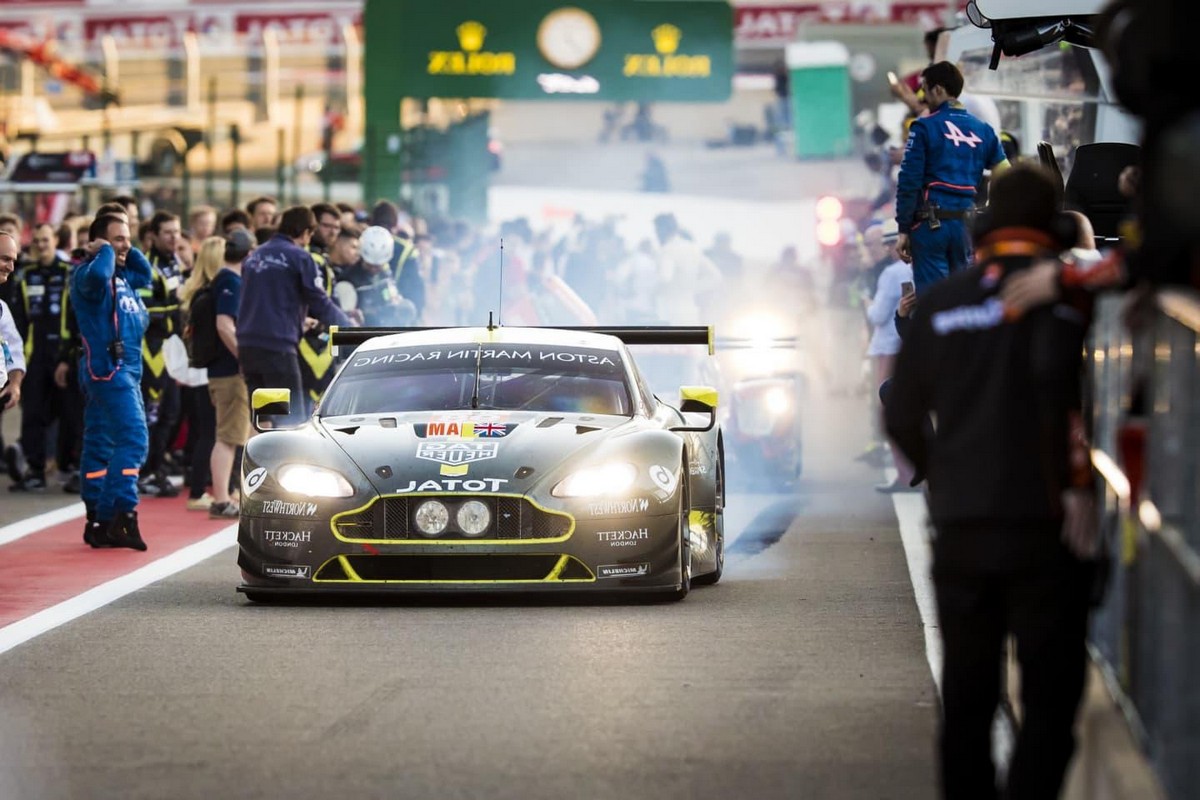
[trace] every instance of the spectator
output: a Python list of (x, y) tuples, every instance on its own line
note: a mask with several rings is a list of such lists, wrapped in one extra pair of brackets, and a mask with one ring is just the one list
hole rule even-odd
[(267, 196), (260, 196), (247, 203), (246, 210), (250, 217), (250, 229), (256, 232), (259, 228), (273, 226), (277, 211), (277, 203), (275, 199)]
[[(1006, 314), (1000, 295), (1008, 281), (1074, 244), (1074, 231), (1067, 237), (1057, 184), (1041, 169), (1021, 166), (1000, 177), (991, 188), (990, 217), (978, 241), (978, 265), (936, 286), (922, 296), (899, 355), (886, 408), (887, 429), (918, 471), (928, 476), (930, 515), (935, 529), (933, 577), (944, 650), (941, 756), (942, 787), (945, 798), (997, 798), (991, 755), (991, 730), (1001, 688), (1003, 643), (1008, 634), (1015, 636), (1021, 675), (1022, 720), (1008, 774), (1006, 797), (1056, 798), (1074, 747), (1073, 726), (1084, 683), (1090, 570), (1081, 559), (1095, 542), (1093, 487), (1082, 420), (1082, 355), (1087, 319), (1072, 307), (1044, 303), (1018, 315)], [(936, 430), (926, 422), (932, 413), (937, 418)]]
[(220, 221), (220, 235), (227, 237), (236, 229), (251, 230), (252, 219), (243, 209), (234, 208), (226, 211), (222, 214)]
[(141, 218), (140, 209), (137, 199), (130, 195), (118, 195), (107, 202), (118, 205), (123, 209), (128, 220), (128, 224), (131, 232), (138, 230), (141, 224)]
[(167, 498), (177, 496), (179, 490), (169, 481), (168, 468), (173, 462), (168, 454), (181, 416), (180, 388), (167, 372), (162, 354), (166, 339), (180, 331), (178, 289), (182, 281), (177, 249), (183, 237), (179, 217), (169, 212), (161, 211), (154, 214), (147, 224), (149, 248), (148, 259), (152, 268), (152, 285), (139, 291), (150, 319), (142, 349), (143, 357), (142, 384), (146, 418), (149, 425), (149, 454), (143, 467), (139, 488), (143, 494)]
[(27, 468), (24, 474), (15, 479), (9, 491), (42, 491), (46, 489), (47, 435), (63, 410), (64, 402), (63, 391), (55, 384), (54, 375), (61, 343), (63, 326), (62, 309), (65, 294), (69, 291), (68, 280), (72, 265), (58, 256), (55, 229), (47, 223), (35, 227), (33, 237), (33, 262), (21, 271), (17, 285), (14, 321), (24, 341), (27, 366), (22, 389), (22, 419), (20, 445)]
[(86, 396), (84, 436), (81, 470), (84, 477), (82, 494), (87, 516), (84, 539), (92, 547), (112, 546), (146, 550), (137, 519), (139, 469), (146, 456), (148, 441), (147, 425), (140, 394), (142, 360), (139, 355), (149, 316), (136, 292), (151, 285), (152, 269), (143, 255), (131, 247), (129, 225), (116, 215), (104, 215), (94, 221), (89, 232), (89, 260), (78, 266), (71, 277), (71, 303), (77, 317), (83, 344), (79, 378)]
[[(329, 325), (350, 326), (352, 322), (334, 304), (324, 290), (321, 276), (311, 255), (305, 250), (316, 227), (315, 217), (309, 208), (295, 205), (283, 213), (278, 232), (265, 244), (254, 251), (243, 263), (243, 282), (236, 327), (238, 357), (249, 395), (259, 388), (286, 388), (291, 390), (293, 409), (303, 408), (301, 379), (297, 347), (302, 335), (306, 318), (310, 316)], [(301, 415), (294, 410), (290, 418), (297, 420)]]
[(346, 271), (359, 263), (360, 235), (356, 228), (340, 227), (336, 236), (332, 243), (328, 257), (328, 262), (336, 277), (340, 278)]
[[(344, 273), (343, 280), (355, 288), (355, 307), (362, 313), (363, 325), (377, 327), (406, 327), (414, 324), (417, 317), (416, 307), (402, 295), (391, 275), (389, 267), (395, 245), (392, 235), (382, 227), (372, 226), (364, 231), (361, 238), (361, 262)], [(339, 296), (346, 296), (345, 290), (339, 290)]]
[[(25, 373), (24, 344), (16, 327), (9, 307), (4, 300), (0, 300), (0, 409), (9, 410), (16, 407), (21, 397), (21, 389)], [(0, 232), (0, 285), (6, 284), (13, 273), (16, 265), (19, 249), (16, 239), (10, 233)]]
[(215, 207), (208, 205), (202, 205), (192, 208), (188, 215), (188, 236), (197, 248), (207, 239), (215, 234), (217, 223), (217, 213)]
[(932, 113), (912, 123), (898, 180), (896, 218), (900, 233), (896, 249), (900, 258), (913, 264), (915, 288), (918, 294), (953, 272), (965, 269), (970, 259), (970, 245), (965, 220), (973, 206), (977, 187), (986, 168), (997, 174), (1009, 166), (996, 133), (991, 127), (967, 113), (956, 100), (964, 87), (962, 73), (950, 62), (939, 62), (928, 67), (922, 72), (925, 97)]
[(743, 261), (742, 257), (733, 250), (730, 233), (721, 230), (714, 235), (712, 246), (704, 253), (718, 268), (727, 279), (739, 277), (742, 269)]
[(313, 205), (312, 209), (317, 221), (317, 230), (314, 234), (310, 248), (311, 252), (327, 255), (337, 239), (341, 226), (341, 218), (337, 207), (329, 203), (318, 203)]
[(658, 316), (675, 324), (699, 324), (702, 320), (702, 299), (719, 288), (722, 277), (720, 271), (700, 250), (695, 243), (681, 234), (677, 221), (673, 214), (660, 214), (653, 220), (659, 243), (659, 267)]

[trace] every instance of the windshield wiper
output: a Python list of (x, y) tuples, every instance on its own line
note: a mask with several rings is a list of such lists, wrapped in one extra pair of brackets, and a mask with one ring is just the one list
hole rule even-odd
[(471, 401), (471, 409), (479, 409), (479, 386), (481, 379), (482, 343), (480, 343), (477, 348), (475, 371), (475, 379)]

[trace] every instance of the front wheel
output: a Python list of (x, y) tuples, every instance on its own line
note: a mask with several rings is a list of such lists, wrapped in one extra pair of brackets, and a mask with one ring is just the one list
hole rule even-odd
[(690, 517), (690, 499), (687, 479), (688, 471), (686, 463), (682, 470), (682, 477), (680, 487), (680, 497), (678, 517), (678, 532), (680, 567), (680, 585), (673, 594), (672, 599), (677, 601), (685, 599), (690, 591), (692, 581), (691, 576)]

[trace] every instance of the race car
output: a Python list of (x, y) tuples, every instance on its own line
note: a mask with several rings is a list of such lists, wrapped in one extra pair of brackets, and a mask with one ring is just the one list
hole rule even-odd
[[(631, 343), (712, 344), (710, 328), (513, 328), (490, 326), (474, 328), (334, 331), (334, 346), (358, 345), (334, 378), (311, 418), (287, 428), (274, 427), (250, 440), (244, 453), (238, 562), (244, 579), (238, 590), (257, 603), (285, 594), (388, 592), (604, 591), (646, 593), (682, 600), (693, 584), (716, 584), (724, 567), (724, 463), (715, 389), (682, 386), (677, 406), (655, 398), (631, 356)], [(288, 390), (258, 389), (252, 399), (259, 428), (291, 411)]]

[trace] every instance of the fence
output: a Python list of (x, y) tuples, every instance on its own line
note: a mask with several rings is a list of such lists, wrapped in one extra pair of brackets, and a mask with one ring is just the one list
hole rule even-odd
[(1200, 294), (1164, 289), (1133, 334), (1122, 321), (1124, 298), (1109, 297), (1100, 302), (1091, 342), (1094, 431), (1093, 461), (1102, 477), (1102, 530), (1114, 558), (1105, 601), (1092, 620), (1091, 645), (1171, 798), (1200, 797), (1200, 637), (1193, 635), (1200, 624)]

